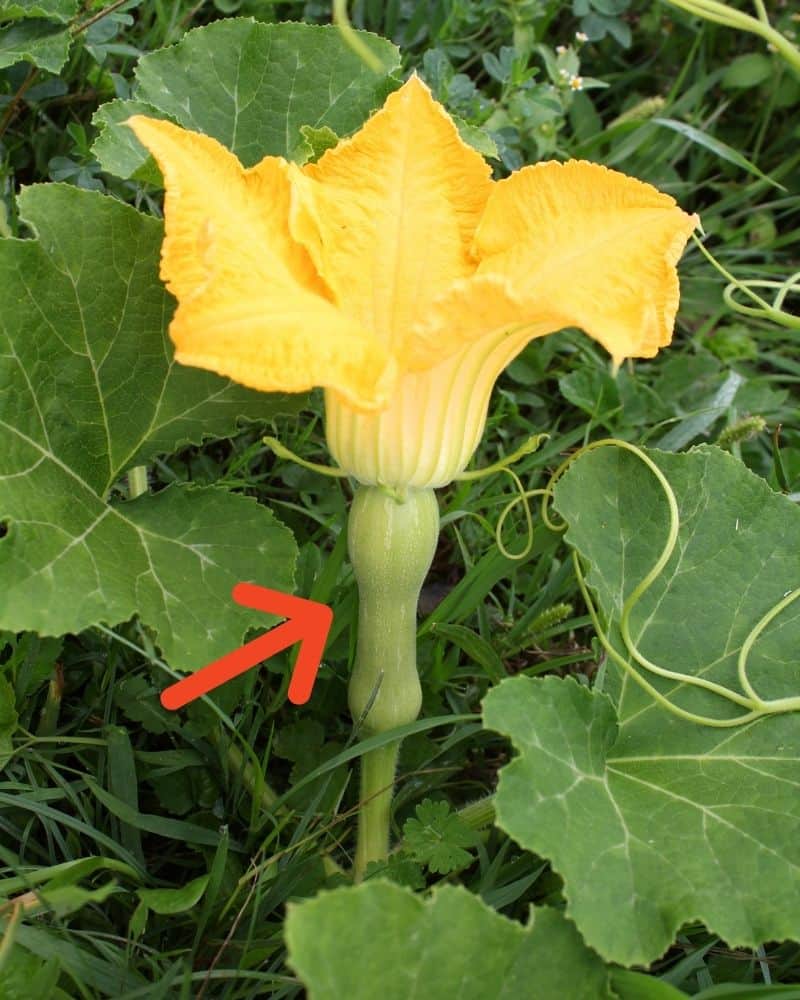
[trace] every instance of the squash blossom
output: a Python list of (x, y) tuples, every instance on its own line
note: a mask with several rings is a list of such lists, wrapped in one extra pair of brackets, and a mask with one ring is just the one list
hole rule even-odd
[(328, 446), (339, 465), (361, 483), (402, 489), (443, 487), (464, 469), (482, 437), (491, 389), (500, 372), (530, 340), (575, 325), (601, 343), (617, 363), (628, 357), (649, 358), (670, 341), (680, 293), (675, 265), (697, 220), (651, 186), (596, 164), (579, 161), (530, 165), (495, 183), (483, 157), (462, 141), (455, 125), (418, 77), (412, 76), (356, 134), (303, 168), (271, 155), (247, 170), (215, 139), (139, 115), (128, 122), (154, 155), (164, 175), (166, 190), (162, 277), (179, 302), (170, 330), (178, 362), (211, 370), (257, 390), (296, 392), (324, 386)]
[[(136, 115), (128, 123), (159, 164), (165, 181), (165, 230), (160, 273), (179, 304), (169, 327), (177, 362), (211, 370), (257, 390), (295, 392), (324, 387), (327, 445), (340, 467), (360, 483), (349, 518), (349, 550), (359, 587), (359, 640), (349, 694), (351, 711), (367, 734), (386, 731), (416, 719), (422, 698), (416, 667), (416, 604), (438, 537), (438, 509), (433, 489), (447, 484), (464, 470), (482, 437), (492, 386), (503, 368), (532, 340), (574, 325), (602, 344), (617, 365), (627, 357), (652, 358), (671, 338), (680, 293), (675, 266), (697, 221), (656, 188), (599, 165), (581, 161), (538, 163), (495, 182), (484, 158), (461, 139), (456, 126), (420, 79), (412, 75), (357, 132), (303, 167), (272, 155), (247, 169), (220, 142), (170, 123)], [(364, 754), (356, 874), (387, 850), (390, 800), (398, 743)]]

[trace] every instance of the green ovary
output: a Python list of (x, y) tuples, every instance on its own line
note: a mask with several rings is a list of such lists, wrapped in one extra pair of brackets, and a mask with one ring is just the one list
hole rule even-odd
[[(439, 528), (438, 504), (432, 490), (410, 491), (405, 502), (399, 502), (378, 487), (362, 487), (357, 492), (350, 514), (348, 535), (349, 553), (358, 584), (359, 598), (359, 618), (356, 662), (349, 688), (349, 705), (354, 718), (371, 735), (416, 720), (421, 704), (421, 691), (416, 663), (416, 615), (419, 593), (435, 552)], [(366, 717), (361, 718), (372, 701)]]
[[(420, 590), (435, 553), (439, 529), (438, 504), (433, 490), (411, 490), (402, 503), (378, 487), (362, 487), (357, 491), (350, 514), (347, 543), (359, 590), (358, 634), (356, 660), (349, 688), (349, 705), (354, 719), (364, 736), (374, 736), (416, 720), (421, 704), (421, 690), (416, 662), (416, 612)], [(369, 862), (385, 858), (388, 849), (391, 797), (400, 742), (396, 740), (363, 755), (361, 763), (361, 802), (358, 838), (354, 870), (356, 878), (360, 878)]]

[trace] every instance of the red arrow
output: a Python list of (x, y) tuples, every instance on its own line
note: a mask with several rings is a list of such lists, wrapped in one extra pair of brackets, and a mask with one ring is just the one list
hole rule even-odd
[(300, 647), (288, 690), (288, 698), (294, 704), (304, 704), (310, 697), (326, 641), (333, 619), (332, 609), (326, 605), (253, 584), (241, 582), (235, 585), (232, 591), (233, 600), (240, 605), (284, 617), (288, 620), (239, 648), (223, 656), (164, 690), (160, 697), (162, 706), (169, 710), (176, 710), (236, 677), (277, 653), (299, 641)]

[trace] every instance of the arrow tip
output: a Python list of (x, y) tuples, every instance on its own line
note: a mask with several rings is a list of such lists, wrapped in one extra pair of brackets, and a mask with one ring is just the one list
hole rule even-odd
[(238, 604), (248, 604), (248, 598), (251, 596), (254, 589), (254, 585), (246, 582), (238, 582), (232, 587), (231, 595), (234, 601)]
[(176, 688), (179, 688), (179, 684), (177, 683), (163, 690), (160, 695), (160, 702), (164, 709), (171, 711), (175, 711), (181, 708), (186, 704), (186, 700)]

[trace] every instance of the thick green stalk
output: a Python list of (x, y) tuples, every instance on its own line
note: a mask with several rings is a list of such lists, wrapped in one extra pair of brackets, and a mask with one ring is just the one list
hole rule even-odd
[[(350, 514), (347, 543), (359, 590), (358, 640), (355, 665), (349, 687), (349, 708), (363, 735), (376, 735), (414, 721), (419, 713), (422, 697), (416, 662), (416, 616), (419, 593), (435, 552), (439, 528), (438, 504), (432, 490), (410, 491), (402, 502), (377, 487), (361, 487), (356, 494)], [(361, 764), (361, 804), (354, 874), (358, 880), (369, 862), (385, 858), (388, 851), (391, 801), (399, 743), (394, 742), (364, 755)]]

